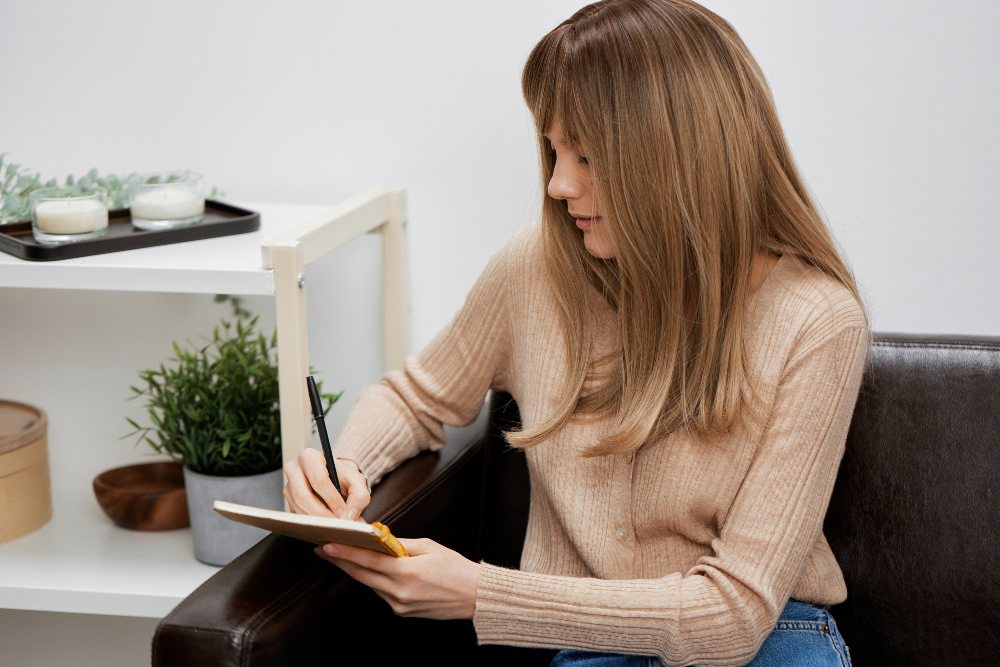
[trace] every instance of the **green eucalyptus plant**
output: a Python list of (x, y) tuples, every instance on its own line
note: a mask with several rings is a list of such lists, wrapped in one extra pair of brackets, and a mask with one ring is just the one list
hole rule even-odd
[[(3, 161), (7, 153), (1, 153), (0, 158), (0, 224), (30, 220), (31, 216), (28, 197), (32, 191), (46, 187), (56, 187), (60, 185), (56, 179), (43, 180), (40, 173), (33, 173), (17, 164)], [(112, 209), (128, 207), (128, 185), (140, 176), (134, 173), (123, 176), (111, 174), (101, 177), (96, 168), (77, 180), (72, 175), (67, 175), (63, 187), (67, 189), (67, 197), (94, 186), (99, 186), (108, 190), (108, 206)], [(216, 199), (226, 196), (223, 191), (214, 186), (206, 199)], [(157, 177), (152, 177), (146, 182), (154, 182)]]
[[(276, 332), (269, 339), (255, 331), (257, 316), (244, 323), (238, 315), (235, 326), (223, 319), (208, 344), (198, 348), (189, 342), (187, 349), (173, 343), (174, 365), (139, 371), (144, 387), (131, 387), (134, 399), (144, 395), (151, 425), (146, 428), (127, 418), (139, 436), (137, 443), (145, 441), (157, 452), (168, 456), (199, 474), (230, 477), (265, 473), (279, 468), (282, 463)], [(342, 394), (323, 394), (319, 384), (326, 414)], [(216, 300), (239, 301), (221, 294)], [(233, 303), (234, 311), (239, 312), (239, 303)]]

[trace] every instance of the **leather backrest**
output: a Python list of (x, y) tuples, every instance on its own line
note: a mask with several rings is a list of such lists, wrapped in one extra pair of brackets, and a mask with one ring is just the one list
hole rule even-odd
[[(977, 666), (1000, 662), (1000, 570), (998, 566), (998, 480), (1000, 476), (1000, 339), (878, 335), (874, 342), (824, 529), (847, 579), (849, 599), (831, 610), (852, 653), (855, 667)], [(498, 394), (493, 405), (494, 436), (488, 449), (481, 554), (485, 561), (517, 568), (526, 527), (529, 486), (524, 453), (508, 448), (499, 432), (519, 426), (518, 408), (508, 394)]]
[(517, 405), (508, 393), (495, 393), (491, 401), (490, 434), (485, 453), (486, 472), (484, 477), (483, 502), (480, 543), (480, 558), (489, 563), (508, 568), (518, 568), (526, 532), (530, 497), (530, 484), (526, 459), (523, 450), (515, 449), (508, 445), (503, 435), (504, 431), (514, 430), (520, 427), (520, 417)]
[(1000, 660), (1000, 571), (998, 567), (998, 480), (1000, 476), (1000, 339), (952, 338), (932, 339), (898, 335), (877, 335), (854, 415), (843, 460), (825, 523), (825, 533), (847, 579), (848, 601), (832, 610), (857, 666), (987, 665)]

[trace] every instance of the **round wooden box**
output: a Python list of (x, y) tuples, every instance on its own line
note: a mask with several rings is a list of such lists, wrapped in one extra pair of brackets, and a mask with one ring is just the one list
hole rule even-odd
[(34, 531), (46, 523), (52, 516), (51, 493), (47, 449), (47, 418), (45, 412), (33, 406), (12, 401), (0, 400), (0, 543), (8, 542)]

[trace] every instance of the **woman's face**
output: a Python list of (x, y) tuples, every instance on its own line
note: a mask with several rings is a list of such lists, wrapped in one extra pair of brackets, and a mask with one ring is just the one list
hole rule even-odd
[(593, 256), (601, 258), (613, 258), (615, 253), (605, 228), (594, 194), (593, 182), (587, 157), (580, 146), (573, 146), (565, 141), (558, 120), (553, 119), (545, 135), (551, 144), (556, 163), (547, 191), (550, 197), (566, 202), (569, 213), (575, 218), (577, 227), (582, 230), (585, 247)]

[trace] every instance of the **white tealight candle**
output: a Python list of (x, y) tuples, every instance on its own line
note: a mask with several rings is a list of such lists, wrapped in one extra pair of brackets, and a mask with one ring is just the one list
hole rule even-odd
[(136, 195), (130, 205), (132, 219), (159, 220), (178, 220), (204, 214), (205, 204), (203, 195), (189, 187), (180, 186), (167, 188), (154, 188), (143, 191)]
[(35, 208), (35, 222), (38, 229), (45, 233), (57, 235), (65, 235), (89, 233), (106, 229), (108, 225), (108, 208), (103, 202), (91, 199), (79, 200), (67, 199), (65, 200), (51, 200), (39, 202)]

